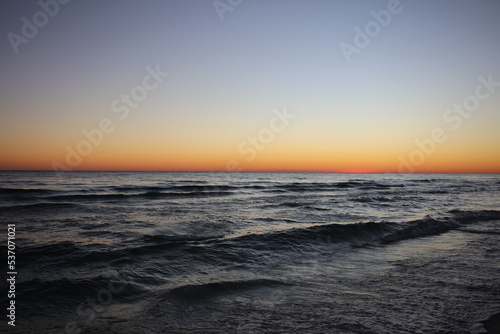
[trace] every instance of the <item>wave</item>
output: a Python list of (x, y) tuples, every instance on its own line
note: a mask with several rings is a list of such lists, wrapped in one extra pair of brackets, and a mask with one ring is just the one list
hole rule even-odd
[(354, 245), (365, 244), (374, 242), (376, 237), (381, 235), (387, 227), (387, 223), (379, 223), (370, 222), (366, 223), (340, 224), (334, 223), (308, 227), (304, 228), (295, 228), (282, 231), (259, 234), (255, 233), (237, 237), (228, 241), (235, 246), (249, 247), (251, 245), (258, 249), (277, 250), (282, 248), (289, 249), (297, 249), (306, 247), (320, 243), (340, 243), (345, 242)]
[[(258, 217), (254, 220), (269, 222), (276, 222), (276, 219), (268, 217)], [(283, 218), (279, 221), (290, 223), (299, 223), (299, 221), (291, 219)]]
[(458, 229), (459, 231), (467, 233), (482, 234), (499, 235), (500, 235), (500, 231), (486, 231), (482, 230), (466, 229)]
[[(44, 306), (49, 308), (57, 304), (69, 307), (73, 312), (78, 305), (92, 296), (97, 299), (103, 307), (113, 301), (127, 300), (134, 295), (142, 295), (147, 291), (139, 284), (135, 284), (132, 280), (117, 276), (115, 277), (100, 276), (84, 278), (69, 278), (57, 276), (57, 278), (49, 279), (43, 279), (37, 278), (29, 280), (17, 282), (16, 294), (19, 294), (19, 298), (26, 307), (37, 304), (40, 300), (44, 300)], [(31, 312), (36, 314), (37, 310), (31, 310)], [(0, 298), (5, 300), (5, 297)]]
[(278, 208), (282, 207), (289, 208), (297, 208), (301, 207), (304, 208), (308, 205), (306, 203), (292, 202), (281, 202), (283, 203), (270, 204), (260, 205), (259, 208), (263, 209), (274, 208)]
[[(138, 198), (154, 199), (167, 198), (211, 197), (214, 196), (227, 196), (233, 194), (233, 191), (243, 187), (224, 185), (208, 185), (190, 185), (168, 186), (126, 186), (104, 187), (96, 189), (82, 189), (69, 192), (60, 190), (56, 190), (37, 188), (38, 189), (22, 188), (10, 188), (0, 187), (0, 196), (4, 195), (4, 198), (25, 202), (32, 200), (61, 201), (79, 201), (120, 200)], [(40, 207), (43, 205), (52, 205), (49, 203), (37, 203), (36, 205)]]
[(208, 298), (217, 295), (230, 293), (234, 291), (259, 288), (280, 285), (288, 285), (285, 283), (277, 280), (265, 279), (255, 279), (251, 280), (229, 281), (222, 281), (191, 285), (183, 285), (172, 289), (162, 298), (173, 297), (177, 297), (183, 299), (189, 299), (198, 300)]
[(207, 184), (205, 185), (191, 185), (169, 186), (117, 186), (110, 188), (116, 191), (124, 192), (137, 191), (143, 191), (147, 192), (152, 191), (168, 191), (191, 192), (198, 192), (230, 190), (241, 188), (236, 186), (222, 185), (213, 185)]
[(307, 251), (326, 244), (336, 244), (354, 247), (379, 246), (405, 240), (441, 234), (451, 230), (481, 222), (493, 220), (500, 220), (500, 211), (464, 211), (454, 210), (439, 219), (428, 216), (422, 219), (402, 222), (364, 222), (340, 224), (332, 223), (260, 233), (252, 233), (236, 236), (215, 234), (207, 235), (160, 235), (162, 234), (129, 236), (131, 239), (112, 248), (100, 247), (89, 249), (71, 242), (61, 242), (49, 245), (33, 247), (26, 247), (22, 252), (23, 262), (35, 262), (47, 257), (56, 258), (64, 265), (73, 266), (77, 263), (86, 264), (93, 262), (107, 263), (124, 260), (141, 261), (141, 257), (156, 255), (168, 252), (181, 258), (195, 254), (199, 261), (224, 261), (223, 256), (229, 256), (237, 262), (246, 260), (238, 257), (242, 254), (249, 253), (258, 254), (262, 251), (283, 252)]
[(463, 211), (451, 210), (452, 217), (440, 219), (435, 219), (429, 216), (419, 220), (403, 222), (373, 222), (342, 224), (334, 223), (287, 230), (262, 234), (250, 234), (234, 238), (231, 242), (236, 244), (240, 243), (246, 246), (252, 243), (264, 244), (267, 249), (286, 247), (306, 246), (316, 242), (331, 243), (346, 243), (356, 247), (367, 245), (386, 244), (404, 240), (440, 234), (467, 224), (484, 221), (500, 219), (500, 211)]
[(234, 192), (227, 191), (223, 191), (215, 189), (216, 190), (210, 191), (206, 190), (202, 191), (177, 192), (150, 192), (139, 194), (139, 197), (154, 198), (171, 198), (194, 197), (204, 197), (221, 196), (225, 196), (232, 195)]
[(54, 191), (53, 190), (41, 188), (10, 188), (0, 187), (0, 194), (13, 195), (11, 194), (24, 195), (38, 195), (51, 193)]
[(203, 236), (189, 235), (145, 235), (140, 238), (145, 242), (149, 243), (182, 242), (192, 242), (201, 241), (224, 238), (224, 235)]
[[(362, 190), (382, 190), (405, 187), (401, 184), (393, 184), (370, 181), (346, 181), (329, 183), (315, 182), (304, 182), (280, 183), (270, 182), (265, 185), (259, 184), (226, 184), (222, 185), (199, 182), (195, 184), (159, 185), (132, 185), (106, 186), (94, 188), (85, 188), (70, 190), (58, 190), (43, 188), (0, 188), (0, 196), (22, 203), (28, 201), (37, 200), (49, 202), (62, 201), (68, 202), (89, 201), (115, 201), (133, 199), (146, 199), (183, 198), (229, 196), (250, 190), (277, 193), (301, 193), (314, 192), (337, 191), (352, 188)], [(288, 203), (284, 206), (292, 207), (301, 205)]]
[[(101, 247), (103, 245), (92, 247), (77, 244), (69, 241), (59, 242), (37, 246), (28, 246), (19, 251), (20, 255), (20, 266), (32, 263), (46, 262), (50, 259), (56, 259), (61, 268), (65, 267), (84, 266), (90, 263), (110, 263), (126, 259), (136, 259), (142, 256), (147, 256), (175, 248), (186, 246), (188, 247), (197, 243), (221, 239), (223, 235), (204, 236), (188, 235), (145, 235), (134, 237), (131, 233), (127, 234), (111, 231), (90, 230), (80, 232), (81, 235), (87, 237), (105, 236), (118, 237), (126, 237), (130, 239), (125, 243), (118, 244), (114, 247)], [(5, 247), (0, 245), (0, 251)]]
[(376, 189), (380, 189), (401, 188), (405, 186), (401, 184), (385, 184), (377, 182), (371, 181), (344, 181), (346, 182), (322, 183), (291, 183), (280, 185), (274, 185), (270, 190), (298, 192), (326, 191), (330, 191), (334, 190), (345, 189), (357, 188), (363, 190)]
[(152, 191), (149, 191), (136, 194), (80, 194), (64, 195), (60, 195), (45, 197), (46, 199), (55, 200), (85, 200), (89, 201), (96, 200), (118, 200), (138, 198), (156, 199), (167, 198), (178, 198), (201, 197), (224, 196), (232, 195), (232, 192), (224, 191), (213, 191), (191, 192), (170, 192)]
[(81, 207), (82, 205), (81, 204), (66, 202), (45, 202), (41, 203), (27, 204), (16, 205), (1, 207), (2, 210), (38, 210), (59, 209), (67, 209)]
[(22, 251), (23, 257), (22, 255), (21, 260), (36, 259), (42, 257), (58, 257), (62, 256), (66, 257), (75, 253), (82, 252), (82, 249), (74, 243), (69, 241), (64, 241), (51, 244), (31, 247), (25, 247)]
[(311, 205), (309, 203), (293, 202), (282, 202), (284, 203), (268, 204), (259, 206), (259, 208), (265, 209), (274, 208), (298, 208), (310, 210), (323, 211), (328, 211), (332, 209), (328, 208)]
[(429, 191), (424, 191), (421, 193), (426, 194), (448, 194), (452, 193), (448, 190), (427, 190)]
[(142, 190), (145, 191), (159, 191), (164, 189), (164, 187), (158, 186), (140, 186), (128, 185), (126, 186), (112, 186), (111, 189), (117, 191), (121, 192), (138, 191)]
[(472, 222), (483, 221), (500, 220), (500, 211), (496, 210), (480, 210), (478, 211), (462, 210), (455, 209), (448, 212), (452, 215), (452, 219), (460, 220), (459, 222), (467, 224)]
[(421, 183), (434, 183), (446, 181), (446, 179), (435, 178), (431, 178), (429, 179), (422, 179), (410, 180), (410, 182)]
[(396, 200), (405, 200), (404, 198), (400, 198), (390, 197), (392, 198), (380, 196), (375, 196), (377, 197), (362, 197), (352, 198), (351, 201), (364, 203), (368, 203), (387, 202), (392, 202)]
[(443, 233), (460, 226), (460, 224), (453, 220), (449, 221), (437, 220), (427, 217), (426, 219), (410, 222), (401, 226), (395, 226), (386, 234), (377, 239), (380, 243), (385, 244), (403, 240), (416, 238), (435, 235)]

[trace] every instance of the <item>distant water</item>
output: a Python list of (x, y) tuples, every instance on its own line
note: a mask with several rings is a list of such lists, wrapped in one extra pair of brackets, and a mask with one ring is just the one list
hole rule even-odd
[[(263, 173), (113, 172), (67, 172), (60, 178), (53, 172), (0, 172), (0, 205), (2, 225), (15, 223), (17, 235), (17, 333), (143, 333), (477, 333), (481, 327), (479, 321), (500, 310), (500, 175)], [(1, 237), (1, 252), (7, 254), (5, 229)], [(5, 311), (7, 299), (2, 291), (1, 301)]]

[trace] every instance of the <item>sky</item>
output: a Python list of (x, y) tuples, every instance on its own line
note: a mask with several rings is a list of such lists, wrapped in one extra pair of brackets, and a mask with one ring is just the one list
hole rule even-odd
[(322, 172), (391, 172), (500, 173), (500, 1), (484, 0), (427, 1), (423, 0), (358, 1), (308, 0), (218, 0), (138, 1), (29, 0), (0, 2), (0, 170), (69, 170), (299, 171)]

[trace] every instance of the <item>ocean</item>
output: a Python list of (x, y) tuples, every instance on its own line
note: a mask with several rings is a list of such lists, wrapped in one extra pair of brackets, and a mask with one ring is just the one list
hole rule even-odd
[(1, 303), (3, 311), (15, 300), (15, 326), (1, 324), (11, 333), (355, 333), (484, 333), (483, 321), (500, 310), (500, 175), (299, 173), (147, 172), (54, 172), (21, 171), (0, 173), (1, 247), (6, 261), (8, 248), (8, 225), (15, 226), (15, 299), (5, 294), (13, 282), (2, 281)]

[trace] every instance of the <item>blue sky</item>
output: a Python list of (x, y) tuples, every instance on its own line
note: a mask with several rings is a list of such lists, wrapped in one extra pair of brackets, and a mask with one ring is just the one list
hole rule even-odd
[[(0, 60), (2, 68), (0, 102), (3, 159), (15, 161), (12, 151), (31, 152), (30, 142), (37, 142), (37, 149), (48, 151), (47, 164), (64, 156), (64, 147), (78, 142), (82, 127), (90, 127), (110, 112), (110, 102), (140, 82), (147, 66), (159, 64), (170, 76), (96, 152), (126, 145), (132, 137), (138, 150), (160, 142), (165, 154), (174, 156), (175, 147), (184, 145), (194, 155), (200, 148), (215, 147), (221, 167), (245, 136), (266, 126), (274, 108), (286, 107), (297, 115), (297, 121), (269, 146), (269, 152), (315, 152), (319, 155), (351, 151), (365, 154), (363, 147), (380, 150), (389, 167), (389, 160), (413, 150), (413, 139), (427, 135), (434, 127), (441, 126), (443, 111), (475, 90), (479, 76), (491, 74), (500, 81), (500, 1), (420, 1), (400, 0), (400, 14), (393, 14), (390, 23), (348, 63), (340, 48), (342, 42), (353, 44), (355, 27), (361, 28), (374, 19), (371, 13), (387, 9), (389, 1), (352, 1), (244, 0), (220, 18), (211, 1), (73, 1), (59, 7), (59, 12), (15, 53), (7, 35), (11, 32), (21, 35), (22, 17), (32, 18), (41, 8), (37, 1), (5, 2), (1, 4), (1, 43)], [(500, 136), (494, 135), (499, 125), (499, 93), (481, 104), (480, 116), (468, 119), (466, 125), (442, 149), (443, 153), (456, 151), (466, 142), (472, 147), (491, 145), (490, 153), (499, 148)], [(87, 160), (90, 165), (94, 158), (90, 156)], [(324, 165), (336, 164), (325, 160)]]

